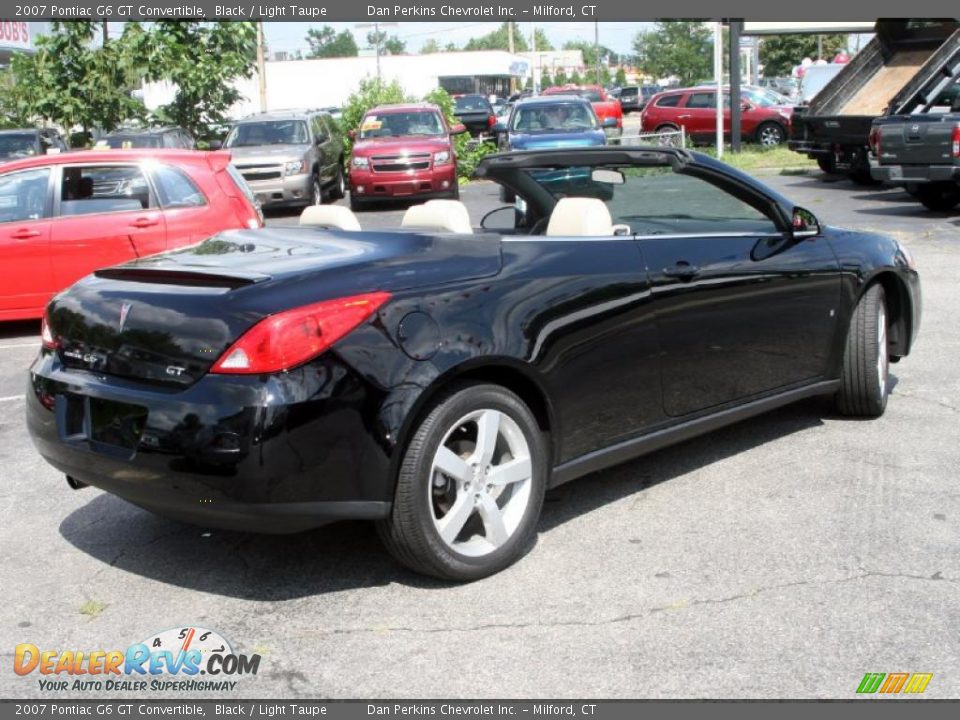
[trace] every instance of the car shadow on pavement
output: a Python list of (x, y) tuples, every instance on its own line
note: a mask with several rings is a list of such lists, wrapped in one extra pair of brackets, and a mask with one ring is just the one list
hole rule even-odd
[(40, 341), (40, 320), (26, 320), (24, 321), (16, 321), (0, 322), (0, 341), (11, 340), (15, 339), (21, 342), (29, 342), (35, 339), (38, 346)]
[[(411, 573), (393, 560), (383, 548), (371, 523), (345, 522), (294, 535), (263, 535), (204, 529), (161, 518), (103, 492), (65, 518), (59, 528), (62, 537), (79, 550), (112, 567), (159, 582), (218, 595), (256, 601), (287, 600), (364, 587), (378, 587), (396, 583), (418, 588), (446, 588), (452, 584)], [(619, 499), (765, 443), (822, 424), (824, 401), (811, 400), (752, 419), (549, 491), (539, 527), (541, 534)]]

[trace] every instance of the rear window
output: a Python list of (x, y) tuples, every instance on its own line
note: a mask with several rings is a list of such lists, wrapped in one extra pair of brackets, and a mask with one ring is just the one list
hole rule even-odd
[(666, 95), (658, 99), (656, 103), (656, 107), (676, 107), (678, 106), (681, 95), (677, 94), (671, 95)]
[(638, 88), (634, 87), (626, 87), (621, 90), (620, 96), (621, 98), (632, 97), (638, 97)]
[(600, 102), (604, 100), (600, 92), (595, 90), (581, 90), (574, 93), (592, 102)]
[(160, 135), (125, 134), (105, 137), (97, 143), (115, 149), (148, 148), (158, 148), (162, 146), (162, 139)]
[(160, 165), (152, 170), (161, 205), (166, 208), (200, 207), (206, 204), (205, 197), (190, 178), (180, 169), (165, 165)]
[(490, 105), (488, 101), (481, 96), (465, 96), (455, 99), (455, 110), (462, 111), (490, 111)]

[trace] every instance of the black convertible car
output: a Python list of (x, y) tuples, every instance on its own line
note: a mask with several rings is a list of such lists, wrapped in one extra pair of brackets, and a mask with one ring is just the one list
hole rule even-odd
[(412, 569), (441, 577), (468, 581), (498, 571), (520, 556), (533, 540), (546, 489), (658, 448), (803, 398), (831, 394), (844, 415), (880, 416), (888, 400), (888, 364), (908, 355), (918, 329), (921, 301), (918, 276), (909, 253), (890, 237), (823, 227), (814, 216), (753, 179), (706, 156), (672, 148), (608, 148), (497, 154), (483, 159), (477, 175), (503, 185), (517, 201), (493, 211), (474, 229), (462, 203), (438, 200), (409, 208), (398, 231), (361, 231), (356, 219), (342, 206), (314, 206), (301, 219), (302, 227), (228, 232), (189, 248), (99, 271), (56, 297), (46, 310), (42, 350), (30, 371), (26, 414), (39, 452), (76, 487), (90, 483), (157, 513), (198, 524), (266, 532), (295, 532), (345, 517), (374, 519), (390, 552)]

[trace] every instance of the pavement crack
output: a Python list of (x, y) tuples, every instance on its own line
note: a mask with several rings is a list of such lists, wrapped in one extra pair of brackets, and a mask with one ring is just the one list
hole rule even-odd
[(960, 409), (942, 400), (934, 399), (911, 393), (898, 390), (897, 389), (896, 394), (897, 397), (902, 397), (946, 408), (954, 412), (960, 411)]
[(319, 633), (323, 635), (343, 635), (405, 633), (430, 635), (444, 633), (467, 633), (501, 629), (510, 630), (537, 628), (583, 627), (599, 627), (629, 622), (668, 612), (673, 612), (704, 605), (721, 605), (755, 597), (761, 594), (810, 585), (825, 585), (842, 584), (872, 578), (904, 579), (914, 581), (926, 581), (958, 583), (960, 578), (944, 577), (940, 571), (930, 576), (902, 573), (888, 573), (872, 571), (865, 571), (854, 575), (831, 580), (804, 580), (759, 587), (725, 597), (697, 599), (688, 602), (682, 601), (668, 605), (651, 607), (645, 610), (592, 621), (583, 619), (542, 622), (537, 621), (516, 623), (482, 623), (474, 625), (456, 627), (422, 628), (399, 626), (356, 628), (338, 628)]

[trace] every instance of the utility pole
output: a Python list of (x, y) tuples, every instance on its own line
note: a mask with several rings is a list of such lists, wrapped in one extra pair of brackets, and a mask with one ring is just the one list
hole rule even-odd
[(256, 23), (257, 35), (256, 41), (257, 47), (257, 66), (259, 93), (260, 108), (261, 112), (266, 112), (267, 108), (266, 74), (265, 69), (265, 42), (263, 28), (263, 20)]
[[(508, 50), (511, 55), (515, 54), (514, 31), (514, 25), (513, 21), (507, 21), (508, 39)], [(515, 76), (511, 75), (510, 82), (510, 93), (511, 95), (516, 92), (516, 80)]]
[(533, 96), (539, 95), (539, 84), (541, 78), (539, 64), (539, 58), (536, 52), (536, 26), (534, 22), (532, 25), (531, 38), (532, 58), (538, 65), (534, 65), (533, 78)]
[(386, 23), (372, 22), (374, 23), (359, 23), (354, 26), (357, 29), (364, 29), (373, 28), (374, 45), (376, 57), (376, 70), (378, 82), (381, 80), (381, 62), (380, 64), (382, 38), (380, 32), (380, 27), (398, 27), (397, 23), (392, 22)]
[(104, 48), (107, 44), (109, 37), (108, 22), (103, 20), (102, 25), (102, 45)]
[(594, 47), (595, 59), (595, 81), (598, 86), (600, 85), (600, 58), (599, 53), (598, 30), (598, 21), (595, 21)]

